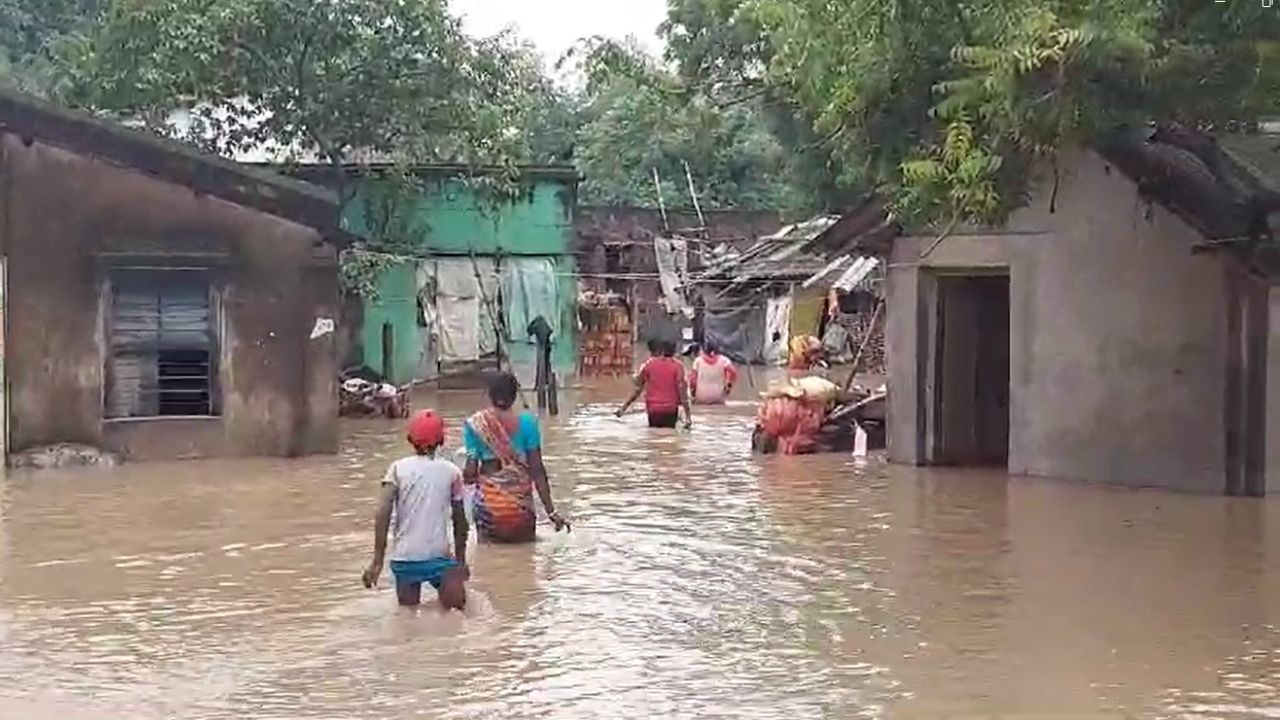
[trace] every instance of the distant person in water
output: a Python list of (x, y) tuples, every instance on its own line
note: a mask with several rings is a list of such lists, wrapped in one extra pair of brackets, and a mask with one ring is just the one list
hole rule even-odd
[[(465, 582), (470, 578), (465, 558), (469, 530), (463, 504), (463, 472), (450, 461), (436, 456), (445, 439), (444, 421), (429, 409), (415, 414), (408, 422), (407, 439), (414, 451), (413, 455), (394, 462), (384, 475), (376, 514), (373, 559), (361, 577), (367, 589), (376, 586), (383, 567), (389, 529), (394, 535), (390, 562), (400, 606), (420, 605), (422, 583), (428, 583), (437, 590), (439, 604), (448, 609), (464, 609), (466, 602)], [(450, 553), (449, 523), (453, 530), (453, 547)]]
[(824, 349), (821, 341), (810, 334), (793, 337), (789, 344), (788, 372), (793, 377), (803, 377), (824, 364)]
[(536, 538), (536, 517), (533, 495), (535, 488), (550, 521), (557, 531), (571, 529), (568, 521), (556, 511), (541, 453), (541, 438), (537, 418), (529, 411), (517, 412), (513, 409), (518, 393), (518, 381), (509, 373), (501, 373), (490, 382), (488, 392), (491, 406), (472, 415), (464, 424), (464, 444), (468, 456), (464, 470), (465, 481), (476, 486), (474, 501), (474, 517), (480, 538), (487, 541), (508, 543), (531, 542)]
[(650, 341), (649, 345), (651, 356), (641, 367), (634, 377), (635, 390), (615, 414), (619, 417), (623, 416), (640, 395), (644, 394), (649, 426), (655, 428), (675, 428), (680, 420), (680, 411), (684, 412), (684, 424), (686, 428), (691, 426), (691, 415), (688, 390), (684, 374), (684, 366), (676, 357), (676, 344), (670, 341)]
[(705, 343), (699, 355), (695, 358), (688, 382), (694, 402), (701, 404), (724, 404), (737, 378), (737, 372), (730, 358), (720, 354), (714, 344)]

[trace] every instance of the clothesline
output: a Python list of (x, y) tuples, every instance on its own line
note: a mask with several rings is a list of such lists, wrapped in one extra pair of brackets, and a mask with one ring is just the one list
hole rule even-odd
[[(688, 285), (721, 285), (746, 284), (754, 281), (770, 284), (789, 284), (801, 285), (802, 281), (798, 277), (793, 279), (747, 278), (748, 279), (735, 278), (721, 279), (701, 278), (691, 279)], [(649, 280), (658, 281), (659, 275), (654, 273), (557, 273), (557, 277), (601, 279), (640, 280)]]
[[(561, 271), (552, 273), (556, 278), (584, 279), (646, 280), (659, 282), (661, 274), (654, 272), (612, 273), (608, 272), (598, 273)], [(789, 279), (777, 279), (765, 277), (729, 278), (710, 278), (700, 277), (690, 280), (687, 286), (706, 285), (725, 285), (744, 284), (754, 282), (773, 284), (790, 284), (801, 285), (800, 275)], [(501, 278), (501, 272), (480, 272), (488, 278)]]

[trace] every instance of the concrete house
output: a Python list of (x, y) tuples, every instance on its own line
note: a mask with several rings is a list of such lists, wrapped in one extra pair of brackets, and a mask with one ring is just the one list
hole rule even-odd
[(325, 189), (240, 166), (158, 138), (9, 92), (0, 92), (0, 249), (3, 253), (4, 362), (9, 449), (15, 452), (65, 442), (94, 445), (137, 459), (240, 455), (288, 456), (337, 450), (335, 324), (338, 311), (337, 255), (324, 230), (337, 224), (337, 200)]
[[(499, 353), (526, 383), (532, 384), (536, 357), (534, 340), (526, 333), (530, 321), (544, 315), (552, 327), (552, 365), (563, 378), (576, 367), (575, 312), (577, 298), (574, 229), (578, 172), (571, 167), (522, 167), (518, 181), (522, 190), (515, 198), (489, 200), (476, 185), (490, 170), (448, 165), (420, 165), (409, 169), (417, 186), (403, 226), (418, 242), (404, 260), (383, 269), (376, 281), (377, 296), (363, 300), (352, 319), (346, 365), (365, 365), (395, 383), (465, 376), (496, 367)], [(384, 190), (378, 179), (382, 169), (375, 165), (348, 168), (358, 187), (344, 209), (344, 225), (354, 235), (369, 235), (372, 208), (379, 208)], [(333, 171), (318, 167), (304, 169), (298, 176), (320, 183)]]
[(1188, 134), (1146, 133), (1061, 159), (1058, 180), (1042, 181), (1033, 200), (1002, 228), (960, 230), (935, 245), (934, 235), (900, 236), (892, 242), (888, 273), (890, 320), (887, 336), (890, 385), (889, 451), (892, 461), (913, 464), (997, 465), (1020, 474), (1233, 495), (1257, 495), (1280, 491), (1280, 300), (1273, 285), (1280, 185), (1280, 137), (1262, 135), (1210, 138)]

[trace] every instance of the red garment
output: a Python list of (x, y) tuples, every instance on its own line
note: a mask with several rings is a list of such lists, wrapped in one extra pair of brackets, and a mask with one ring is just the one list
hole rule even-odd
[(644, 382), (646, 411), (657, 413), (670, 413), (678, 411), (680, 407), (680, 387), (685, 369), (680, 361), (670, 357), (652, 357), (645, 362), (638, 372), (638, 378)]
[(820, 403), (785, 397), (767, 399), (758, 412), (758, 421), (764, 433), (778, 441), (779, 452), (786, 455), (803, 454), (813, 452), (816, 448), (816, 440), (825, 416), (825, 407)]

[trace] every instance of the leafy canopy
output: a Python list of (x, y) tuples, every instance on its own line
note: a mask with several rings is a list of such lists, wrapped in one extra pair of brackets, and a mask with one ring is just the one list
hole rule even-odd
[[(504, 170), (475, 181), (498, 204), (519, 191), (515, 166), (535, 152), (524, 129), (552, 112), (549, 83), (542, 77), (537, 56), (507, 35), (476, 40), (465, 35), (443, 0), (110, 0), (95, 26), (67, 52), (72, 102), (150, 124), (158, 132), (172, 134), (175, 110), (187, 114), (186, 139), (227, 157), (263, 150), (276, 159), (319, 161), (331, 167), (330, 184), (364, 210), (365, 246), (343, 260), (348, 287), (367, 294), (379, 269), (402, 256), (421, 252), (420, 230), (408, 217), (419, 189), (411, 165), (434, 162), (500, 166)], [(392, 166), (372, 181), (377, 190), (356, 201), (360, 169), (374, 162)], [(539, 141), (553, 147), (555, 133), (548, 131)]]
[(512, 77), (505, 49), (497, 41), (475, 42), (465, 36), (442, 0), (112, 0), (100, 23), (73, 55), (74, 99), (85, 105), (161, 123), (177, 108), (191, 111), (195, 138), (224, 155), (275, 145), (294, 155), (312, 154), (335, 164), (367, 156), (468, 160), (504, 150), (506, 94)]
[(658, 200), (653, 175), (655, 169), (660, 179), (663, 199), (668, 206), (692, 207), (688, 181), (691, 176), (702, 208), (766, 209), (793, 213), (804, 210), (808, 199), (796, 184), (789, 168), (787, 153), (770, 132), (758, 105), (743, 103), (722, 104), (706, 94), (690, 89), (672, 72), (631, 44), (596, 39), (583, 43), (570, 60), (576, 62), (585, 85), (579, 99), (582, 123), (577, 132), (576, 163), (585, 177), (579, 195), (587, 203), (655, 206)]
[(1152, 123), (1199, 129), (1246, 125), (1280, 108), (1276, 43), (1280, 38), (1280, 11), (1257, 2), (1209, 3), (1198, 0), (795, 0), (673, 0), (666, 29), (671, 52), (688, 78), (716, 92), (746, 83), (789, 100), (808, 118), (847, 187), (877, 187), (889, 193), (904, 216), (920, 220), (998, 220), (1023, 201), (1038, 171), (1062, 148), (1090, 142), (1120, 127)]
[(103, 4), (103, 0), (0, 0), (0, 81), (28, 92), (45, 95), (57, 93), (64, 48), (82, 34), (90, 30)]

